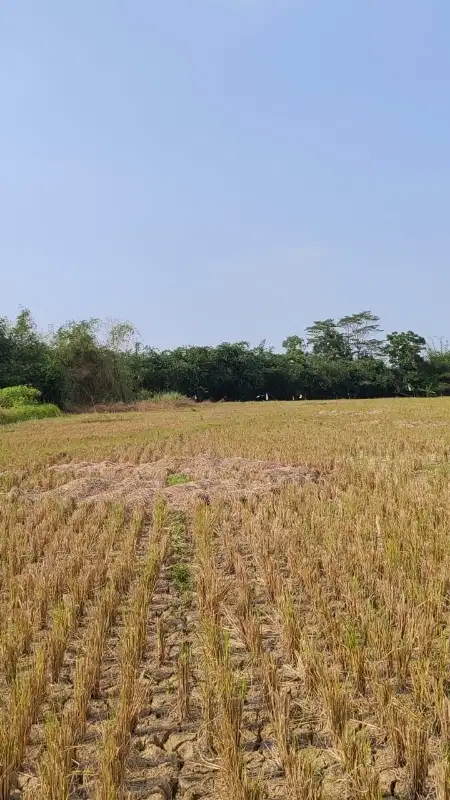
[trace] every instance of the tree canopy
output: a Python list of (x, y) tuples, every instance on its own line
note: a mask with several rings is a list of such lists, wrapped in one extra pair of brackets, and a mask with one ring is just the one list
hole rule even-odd
[(91, 320), (72, 321), (49, 333), (39, 332), (29, 310), (22, 310), (14, 321), (0, 317), (0, 387), (29, 385), (39, 390), (44, 400), (68, 409), (118, 401), (130, 402), (153, 393), (175, 391), (199, 399), (245, 401), (267, 396), (276, 399), (306, 398), (373, 397), (404, 395), (426, 395), (450, 393), (450, 350), (442, 345), (439, 350), (428, 348), (424, 337), (412, 331), (388, 333), (383, 340), (379, 317), (367, 310), (334, 319), (317, 320), (306, 328), (306, 339), (298, 333), (287, 335), (282, 344), (283, 352), (277, 352), (264, 341), (254, 347), (244, 341), (221, 343), (215, 346), (181, 346), (171, 350), (160, 350), (142, 343), (133, 325), (127, 322)]

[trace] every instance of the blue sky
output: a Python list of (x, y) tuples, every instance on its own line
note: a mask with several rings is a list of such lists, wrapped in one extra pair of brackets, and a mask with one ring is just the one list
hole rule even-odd
[(0, 315), (14, 316), (20, 306), (30, 306), (40, 326), (93, 316), (132, 320), (145, 342), (161, 347), (244, 339), (257, 343), (263, 338), (278, 347), (286, 334), (300, 333), (311, 321), (369, 308), (380, 315), (384, 330), (411, 328), (424, 335), (450, 337), (449, 303), (450, 291), (450, 3), (446, 0), (94, 0), (7, 0), (0, 6), (0, 159)]

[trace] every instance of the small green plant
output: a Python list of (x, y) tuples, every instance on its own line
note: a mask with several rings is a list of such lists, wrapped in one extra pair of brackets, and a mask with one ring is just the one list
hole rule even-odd
[(189, 479), (189, 476), (183, 473), (178, 474), (174, 473), (167, 476), (167, 485), (171, 486), (188, 483)]
[(181, 511), (176, 511), (172, 513), (171, 536), (172, 545), (175, 553), (180, 556), (184, 554), (186, 547), (186, 515)]
[(181, 563), (177, 563), (172, 566), (172, 577), (175, 583), (177, 584), (181, 591), (190, 591), (193, 586), (193, 578), (191, 572), (187, 564)]

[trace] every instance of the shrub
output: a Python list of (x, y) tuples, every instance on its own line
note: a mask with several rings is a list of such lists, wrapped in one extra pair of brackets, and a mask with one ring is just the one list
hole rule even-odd
[(163, 403), (172, 401), (183, 400), (189, 400), (186, 396), (176, 391), (156, 392), (145, 390), (141, 390), (138, 395), (138, 401), (150, 401), (156, 403)]
[(39, 401), (41, 394), (39, 390), (31, 386), (22, 385), (0, 388), (0, 408), (15, 408), (19, 406), (35, 406)]
[(62, 412), (55, 404), (38, 404), (34, 405), (23, 404), (10, 408), (0, 407), (0, 424), (6, 424), (24, 421), (34, 419), (40, 419), (59, 416)]

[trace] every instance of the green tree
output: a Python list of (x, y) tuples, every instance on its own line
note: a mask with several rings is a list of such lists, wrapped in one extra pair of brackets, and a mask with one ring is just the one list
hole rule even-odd
[(423, 353), (426, 347), (425, 339), (412, 331), (402, 332), (395, 331), (387, 336), (387, 342), (385, 348), (385, 352), (388, 358), (397, 382), (397, 390), (402, 393), (414, 392), (425, 389), (427, 374), (427, 367)]
[(352, 390), (352, 396), (363, 398), (389, 396), (396, 393), (396, 385), (392, 372), (384, 360), (378, 358), (367, 356), (353, 361), (351, 365), (353, 385)]
[(13, 349), (13, 357), (14, 385), (30, 383), (36, 384), (41, 376), (42, 372), (42, 363), (44, 356), (44, 345), (41, 338), (37, 332), (37, 328), (30, 311), (24, 308), (18, 315), (14, 323), (10, 329), (10, 333)]
[(11, 334), (11, 327), (7, 318), (0, 318), (0, 388), (8, 386), (14, 383), (12, 376), (13, 372), (14, 350)]
[(282, 342), (282, 346), (286, 352), (286, 355), (290, 358), (297, 358), (300, 356), (304, 355), (304, 339), (296, 335), (290, 335)]
[(429, 389), (434, 393), (441, 394), (450, 394), (450, 350), (447, 344), (439, 349), (429, 348), (427, 356), (427, 363), (429, 375)]
[(346, 341), (351, 351), (353, 357), (357, 359), (380, 356), (383, 351), (383, 343), (377, 335), (382, 332), (379, 323), (379, 317), (373, 314), (369, 311), (363, 311), (343, 317), (338, 321), (337, 326), (343, 330)]
[[(112, 380), (119, 390), (121, 401), (126, 402), (132, 400), (134, 391), (132, 366), (130, 356), (136, 351), (137, 337), (137, 332), (134, 326), (130, 322), (112, 321), (108, 321), (107, 327), (106, 347), (109, 351), (111, 355), (112, 371)], [(106, 359), (105, 364), (108, 363)]]
[(55, 361), (63, 377), (63, 404), (68, 407), (89, 405), (121, 399), (120, 392), (114, 379), (114, 370), (110, 351), (99, 343), (98, 336), (101, 325), (98, 319), (91, 319), (78, 322), (70, 322), (58, 329), (52, 339), (52, 344)]
[(312, 354), (317, 355), (324, 356), (330, 359), (351, 359), (351, 349), (344, 335), (338, 328), (336, 322), (332, 319), (328, 319), (321, 321), (316, 321), (306, 329), (308, 337), (308, 344), (312, 349)]
[(13, 324), (5, 318), (0, 320), (0, 386), (32, 385), (41, 391), (44, 400), (59, 404), (61, 400), (61, 388), (60, 377), (54, 366), (51, 348), (43, 335), (39, 333), (30, 311), (24, 308), (18, 315)]

